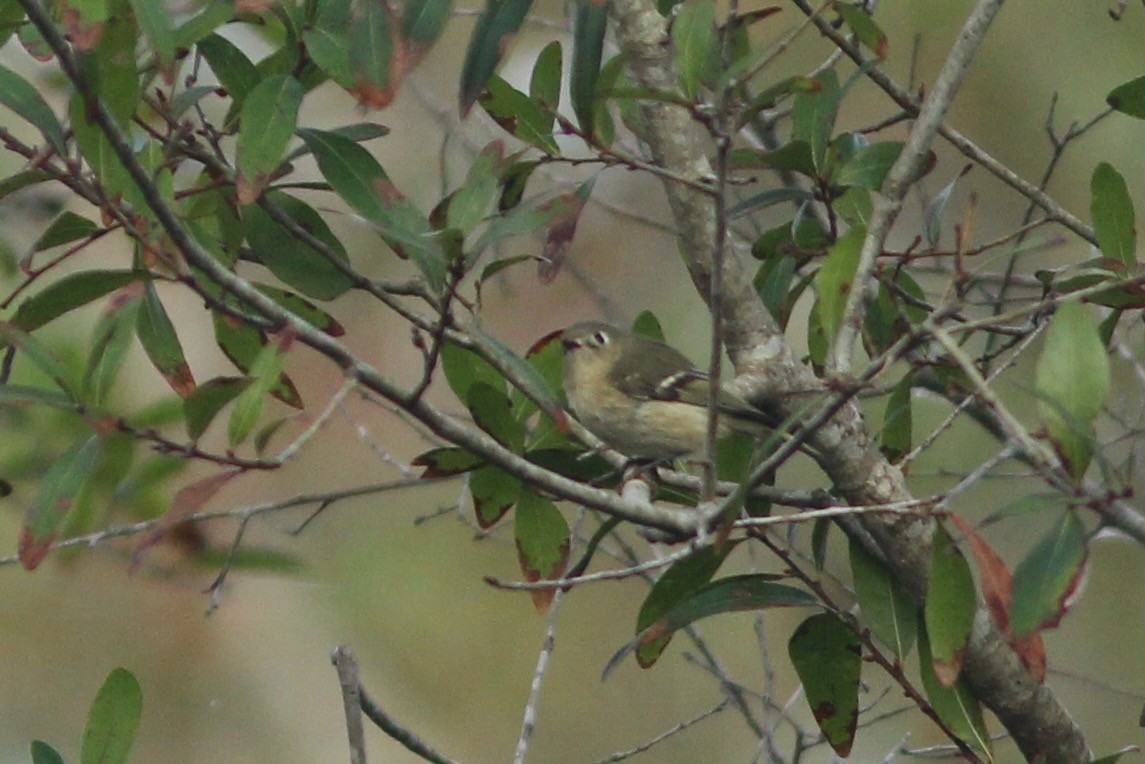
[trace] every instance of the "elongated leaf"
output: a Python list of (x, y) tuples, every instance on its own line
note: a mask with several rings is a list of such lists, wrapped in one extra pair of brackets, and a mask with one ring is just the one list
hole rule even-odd
[(84, 391), (89, 400), (98, 406), (104, 405), (113, 391), (129, 347), (135, 336), (137, 316), (143, 291), (141, 282), (136, 282), (123, 288), (110, 300), (107, 308), (96, 322), (92, 335), (91, 346), (84, 377)]
[(309, 323), (317, 329), (333, 337), (339, 337), (345, 334), (344, 326), (328, 313), (322, 310), (312, 303), (296, 294), (276, 287), (260, 283), (252, 283), (258, 290), (288, 310)]
[(701, 86), (709, 79), (718, 61), (719, 38), (715, 26), (715, 8), (711, 0), (690, 0), (680, 6), (671, 28), (671, 34), (676, 53), (676, 63), (681, 90), (687, 99), (695, 100), (699, 94)]
[(581, 131), (588, 136), (594, 136), (596, 127), (595, 110), (597, 83), (599, 78), (609, 6), (607, 2), (592, 2), (588, 0), (581, 0), (576, 7), (569, 89), (570, 97)]
[(915, 644), (918, 609), (897, 584), (885, 566), (871, 555), (855, 540), (851, 538), (849, 549), (852, 574), (856, 596), (860, 605), (865, 623), (869, 624), (872, 634), (893, 651), (898, 661), (903, 661)]
[(815, 79), (820, 88), (797, 93), (794, 101), (793, 116), (793, 137), (808, 144), (814, 166), (821, 174), (824, 170), (828, 147), (835, 122), (840, 96), (838, 78), (834, 70), (827, 70)]
[(58, 358), (34, 337), (0, 320), (0, 347), (13, 347), (22, 354), (41, 372), (70, 397), (75, 397), (71, 371)]
[(780, 187), (765, 190), (739, 202), (732, 206), (728, 211), (729, 218), (735, 218), (745, 214), (787, 202), (805, 202), (813, 200), (813, 195), (805, 189)]
[[(566, 521), (553, 502), (527, 490), (522, 493), (514, 512), (514, 538), (523, 575), (529, 581), (559, 578), (567, 567), (570, 545), (570, 532)], [(539, 612), (544, 612), (551, 603), (556, 589), (535, 589), (530, 591), (535, 606)]]
[(250, 204), (258, 197), (281, 162), (287, 145), (295, 130), (298, 112), (305, 90), (297, 80), (287, 75), (274, 75), (263, 80), (247, 95), (242, 108), (236, 160), (239, 173), (238, 186), (238, 197), (241, 204)]
[[(353, 278), (325, 256), (282, 226), (261, 206), (251, 206), (243, 209), (243, 231), (256, 257), (278, 278), (301, 293), (318, 300), (331, 300), (340, 296), (353, 286)], [(272, 191), (266, 195), (266, 203), (278, 208), (311, 235), (326, 245), (328, 251), (349, 268), (348, 257), (340, 241), (331, 231), (317, 211), (303, 201), (282, 192)]]
[(351, 92), (361, 104), (369, 108), (381, 109), (389, 105), (396, 94), (405, 71), (405, 49), (398, 35), (397, 22), (387, 2), (358, 3), (354, 20), (349, 29), (348, 38), (349, 51), (348, 62), (354, 82)]
[(1136, 237), (1134, 207), (1124, 178), (1108, 163), (1102, 161), (1095, 169), (1091, 178), (1091, 217), (1100, 249), (1105, 256), (1130, 268), (1136, 264)]
[(31, 742), (30, 751), (32, 764), (65, 764), (64, 758), (51, 746), (47, 743), (41, 740), (35, 740)]
[(440, 290), (445, 281), (445, 259), (442, 249), (427, 220), (395, 187), (381, 166), (366, 149), (342, 135), (304, 128), (297, 133), (310, 148), (324, 177), (338, 195), (356, 211), (379, 228), (381, 235), (395, 251), (414, 260), (434, 291)]
[(1089, 428), (1100, 412), (1110, 388), (1110, 371), (1108, 357), (1097, 327), (1085, 306), (1075, 303), (1068, 303), (1059, 307), (1051, 321), (1042, 352), (1037, 364), (1036, 379), (1038, 393), (1045, 398), (1039, 400), (1039, 411), (1049, 433), (1075, 479), (1080, 481), (1091, 459), (1090, 442), (1086, 432), (1076, 432), (1078, 427)]
[(925, 623), (919, 622), (919, 651), (920, 673), (926, 696), (940, 718), (958, 737), (976, 751), (986, 761), (994, 761), (991, 751), (989, 739), (979, 702), (961, 678), (952, 685), (948, 685), (940, 680), (934, 669), (936, 663), (927, 634)]
[(188, 397), (195, 390), (195, 382), (174, 326), (152, 282), (146, 282), (142, 304), (137, 318), (136, 331), (141, 344), (152, 363), (175, 392), (182, 398)]
[(842, 321), (848, 298), (853, 287), (853, 280), (863, 242), (866, 236), (865, 227), (858, 226), (851, 229), (838, 239), (830, 251), (814, 281), (822, 325), (826, 332), (828, 343), (833, 342)]
[(401, 23), (401, 33), (408, 49), (412, 65), (416, 65), (439, 38), (452, 14), (452, 0), (410, 0), (403, 5)]
[(775, 582), (775, 576), (763, 574), (746, 574), (716, 580), (700, 588), (671, 608), (613, 656), (604, 670), (605, 678), (631, 651), (663, 639), (678, 630), (702, 618), (723, 613), (761, 609), (773, 607), (814, 606), (819, 604), (817, 599), (809, 593), (792, 586)]
[(0, 65), (0, 103), (7, 107), (39, 129), (45, 138), (59, 154), (63, 154), (67, 152), (63, 127), (38, 90), (17, 73)]
[[(641, 606), (636, 620), (636, 631), (638, 635), (704, 586), (708, 584), (733, 547), (730, 543), (721, 548), (707, 547), (669, 567), (652, 587)], [(640, 645), (635, 657), (642, 667), (649, 667), (657, 660), (672, 638), (671, 633)]]
[(1010, 615), (1011, 633), (1019, 638), (1037, 631), (1056, 627), (1066, 612), (1067, 604), (1080, 582), (1087, 556), (1086, 533), (1074, 510), (1067, 510), (1057, 525), (1042, 538), (1016, 568), (1013, 580), (1013, 596)]
[(89, 435), (74, 444), (55, 461), (42, 478), (37, 496), (26, 512), (19, 543), (19, 559), (26, 570), (34, 570), (47, 554), (58, 530), (64, 521), (95, 467), (101, 451), (102, 441), (98, 435)]
[(183, 407), (188, 434), (192, 441), (196, 441), (203, 435), (218, 412), (246, 389), (253, 381), (248, 377), (219, 377), (200, 385), (184, 400)]
[(83, 736), (80, 764), (122, 764), (127, 761), (137, 731), (142, 710), (142, 693), (138, 682), (132, 673), (122, 668), (116, 668), (109, 673), (92, 704)]
[(492, 75), (480, 99), (480, 105), (502, 128), (520, 140), (551, 155), (558, 155), (559, 147), (553, 135), (554, 115), (543, 108), (540, 103), (514, 88), (497, 75)]
[(834, 4), (835, 9), (860, 42), (872, 51), (881, 60), (886, 58), (889, 46), (888, 39), (886, 35), (863, 9), (844, 0), (837, 0)]
[[(562, 48), (559, 40), (553, 40), (545, 46), (537, 57), (530, 80), (529, 99), (544, 110), (554, 112), (559, 108), (560, 100), (562, 64)], [(550, 118), (550, 130), (552, 122)]]
[(138, 21), (151, 43), (152, 48), (156, 54), (160, 67), (168, 71), (173, 66), (175, 57), (175, 38), (170, 11), (164, 3), (147, 0), (129, 0)]
[(966, 647), (973, 624), (977, 602), (973, 577), (968, 563), (943, 526), (938, 524), (933, 537), (928, 589), (924, 612), (934, 673), (946, 688), (954, 685), (961, 671)]
[(32, 248), (32, 252), (40, 252), (58, 246), (90, 237), (98, 231), (99, 227), (92, 221), (71, 211), (65, 210), (51, 222), (47, 230), (38, 237)]
[(232, 448), (244, 442), (258, 422), (264, 409), (266, 397), (277, 384), (281, 376), (285, 362), (284, 343), (274, 343), (268, 342), (264, 346), (249, 369), (248, 374), (253, 380), (252, 384), (241, 392), (236, 399), (228, 423), (228, 440)]
[(913, 378), (908, 372), (897, 384), (888, 399), (881, 436), (881, 449), (890, 462), (896, 462), (911, 450), (913, 422), (911, 393)]
[(461, 448), (449, 447), (442, 447), (425, 452), (416, 457), (409, 463), (413, 466), (426, 468), (420, 477), (424, 479), (445, 477), (449, 477), (470, 471), (484, 464), (483, 459)]
[(240, 49), (224, 37), (214, 34), (208, 34), (197, 42), (198, 50), (204, 57), (221, 84), (233, 101), (235, 107), (240, 108), (248, 95), (260, 82), (260, 76), (256, 67)]
[[(261, 355), (267, 340), (261, 332), (248, 324), (231, 320), (213, 312), (212, 317), (216, 341), (223, 352), (237, 368), (247, 374), (251, 374), (256, 361)], [(270, 389), (270, 394), (284, 403), (298, 409), (304, 408), (301, 396), (287, 374), (281, 373), (275, 385)]]
[(475, 28), (468, 47), (460, 81), (459, 100), (460, 111), (463, 116), (467, 115), (496, 69), (514, 36), (519, 29), (532, 5), (532, 0), (487, 0), (486, 7)]
[(468, 388), (466, 402), (476, 424), (507, 448), (519, 454), (523, 449), (525, 434), (524, 424), (514, 418), (512, 405), (509, 398), (505, 393), (503, 382), (495, 387), (478, 380)]
[(858, 719), (858, 697), (862, 658), (861, 642), (851, 629), (837, 616), (831, 613), (819, 613), (806, 619), (795, 631), (788, 644), (789, 657), (803, 685), (806, 698), (815, 719), (828, 742), (839, 756), (848, 757), (852, 746)]

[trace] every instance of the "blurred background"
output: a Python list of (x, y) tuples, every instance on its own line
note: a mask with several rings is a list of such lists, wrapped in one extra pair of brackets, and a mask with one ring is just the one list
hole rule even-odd
[[(248, 529), (247, 544), (281, 553), (300, 564), (296, 573), (231, 573), (215, 612), (206, 589), (219, 571), (158, 548), (129, 576), (131, 541), (53, 555), (33, 574), (10, 562), (0, 569), (0, 652), (7, 660), (0, 692), (0, 762), (27, 762), (29, 741), (42, 738), (76, 761), (88, 706), (108, 670), (124, 665), (143, 685), (144, 711), (133, 762), (344, 762), (348, 755), (337, 679), (328, 657), (335, 645), (351, 644), (361, 662), (362, 680), (381, 705), (437, 749), (464, 762), (511, 761), (546, 625), (525, 594), (493, 590), (481, 577), (520, 578), (510, 531), (476, 532), (461, 481), (336, 502), (294, 536), (314, 506), (261, 516)], [(988, 37), (947, 120), (1026, 179), (1040, 179), (1051, 151), (1044, 127), (1055, 92), (1057, 131), (1102, 112), (1106, 92), (1140, 73), (1144, 19), (1132, 3), (1120, 23), (1109, 19), (1112, 0), (1063, 3), (1010, 0)], [(553, 284), (541, 284), (530, 268), (512, 268), (483, 291), (482, 326), (522, 353), (541, 335), (583, 318), (604, 317), (624, 324), (646, 309), (659, 316), (669, 340), (698, 360), (706, 358), (707, 313), (687, 278), (670, 231), (658, 181), (615, 170), (601, 174), (577, 233), (568, 266)], [(602, 683), (603, 665), (630, 637), (646, 583), (627, 580), (581, 587), (564, 598), (557, 618), (554, 655), (544, 680), (531, 762), (590, 762), (636, 746), (721, 701), (719, 685), (688, 657), (697, 648), (679, 636), (657, 666), (644, 672), (629, 660)], [(1060, 629), (1047, 634), (1052, 684), (1101, 754), (1144, 740), (1136, 723), (1145, 695), (1142, 550), (1114, 537), (1094, 544), (1086, 587)], [(363, 115), (393, 131), (370, 146), (393, 178), (423, 209), (461, 181), (474, 151), (501, 134), (477, 111), (461, 126), (455, 109), (458, 70), (474, 19), (458, 17), (388, 110)], [(352, 398), (290, 465), (276, 473), (245, 476), (227, 486), (209, 506), (224, 509), (401, 477), (411, 458), (430, 446), (388, 411), (368, 401)], [(882, 0), (876, 18), (891, 40), (886, 71), (900, 83), (931, 83), (971, 3)], [(786, 661), (786, 640), (805, 612), (721, 617), (699, 628), (731, 676), (758, 690), (770, 665), (782, 703), (798, 688)], [(1142, 122), (1113, 116), (1068, 149), (1048, 189), (1061, 204), (1088, 221), (1089, 177), (1096, 163), (1108, 160), (1126, 176), (1140, 216), (1145, 215)], [(405, 327), (370, 300), (351, 294), (328, 308), (347, 326), (346, 342), (384, 372), (407, 382), (421, 374)], [(736, 714), (725, 711), (634, 760), (672, 762), (756, 760), (755, 737)], [(977, 167), (954, 192), (947, 220), (959, 221), (972, 192), (978, 195), (976, 240), (985, 241), (1018, 226), (1025, 204)], [(921, 493), (949, 486), (988, 446), (988, 437), (967, 424), (953, 428), (914, 468), (911, 484)], [(19, 258), (67, 197), (42, 190), (2, 202), (0, 239)], [(921, 715), (911, 710), (859, 733), (852, 761), (882, 761), (898, 742), (917, 748), (942, 742)], [(199, 380), (228, 371), (194, 298), (165, 295), (183, 308), (177, 328)], [(899, 223), (891, 244), (903, 248), (914, 237), (923, 204), (959, 173), (965, 161), (939, 142), (939, 165), (922, 184), (922, 197)], [(354, 219), (335, 215), (331, 222), (361, 268), (378, 276), (403, 273)], [(341, 386), (341, 378), (302, 349), (292, 354), (289, 370), (315, 412)], [(317, 127), (351, 121), (358, 106), (344, 92), (329, 84), (307, 101), (299, 123)], [(840, 129), (868, 127), (895, 112), (886, 99), (864, 80), (845, 102)], [(503, 74), (511, 81), (526, 82), (533, 56), (560, 31), (532, 24), (519, 35)], [(166, 390), (137, 348), (137, 372), (121, 376), (124, 407), (154, 403)], [(0, 556), (15, 553), (17, 530), (35, 486), (21, 485), (0, 503)], [(64, 89), (13, 40), (0, 53), (0, 62), (34, 78), (62, 105)], [(804, 72), (820, 63), (828, 49), (809, 29), (782, 59), (782, 71)], [(1001, 480), (956, 507), (972, 519), (1029, 489)], [(0, 455), (64, 447), (29, 427), (0, 433)], [(1030, 269), (1088, 259), (1088, 246), (1073, 239), (1033, 254)], [(96, 307), (53, 329), (62, 347), (83, 348)], [(1016, 559), (1032, 540), (1020, 527), (1006, 526), (989, 537), (1006, 559)], [(372, 761), (419, 761), (371, 727), (367, 742)], [(756, 31), (776, 38), (802, 18), (786, 6)], [(556, 166), (546, 175), (549, 185), (574, 187), (588, 172)], [(816, 485), (823, 480), (812, 469), (797, 467), (780, 474), (782, 485)], [(829, 570), (847, 578), (843, 537), (833, 535)], [(98, 255), (122, 267), (130, 252), (122, 240), (105, 243)], [(225, 549), (238, 525), (224, 521), (208, 527), (209, 538)], [(916, 415), (916, 435), (946, 412), (936, 402)], [(727, 569), (776, 569), (771, 560), (731, 560)], [(867, 703), (881, 696), (886, 682), (869, 668)], [(258, 58), (261, 41), (236, 28), (233, 38)], [(896, 690), (877, 706), (882, 713), (906, 706)], [(560, 19), (561, 5), (545, 0), (533, 12)], [(831, 761), (831, 752), (821, 745), (800, 761)], [(18, 134), (27, 127), (0, 111), (0, 125)], [(790, 329), (795, 347), (806, 348), (801, 318)], [(435, 403), (461, 413), (446, 391), (436, 390)], [(999, 743), (1000, 761), (1018, 761), (1014, 748)], [(778, 729), (777, 748), (789, 751), (790, 731)], [(20, 168), (0, 153), (0, 175)], [(194, 466), (177, 484), (211, 472)], [(540, 250), (515, 241), (509, 255)], [(796, 716), (811, 724), (801, 698)], [(19, 282), (8, 272), (4, 292)]]

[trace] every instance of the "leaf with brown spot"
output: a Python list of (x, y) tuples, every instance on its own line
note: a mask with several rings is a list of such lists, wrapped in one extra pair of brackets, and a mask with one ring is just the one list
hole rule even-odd
[(134, 551), (130, 568), (132, 572), (140, 565), (146, 550), (163, 540), (172, 530), (196, 512), (232, 479), (243, 473), (243, 470), (232, 469), (193, 482), (183, 487), (175, 494), (170, 507), (150, 533), (140, 540)]
[(851, 628), (833, 613), (824, 612), (809, 617), (795, 631), (788, 644), (789, 655), (803, 686), (807, 700), (816, 721), (828, 742), (840, 757), (849, 756), (858, 721), (858, 696), (862, 657), (861, 642)]
[(1004, 634), (1009, 634), (1009, 617), (1012, 589), (1012, 576), (1006, 564), (992, 547), (962, 518), (953, 514), (949, 517), (968, 543), (975, 560), (979, 575), (979, 581), (988, 610), (997, 628)]
[[(522, 572), (526, 580), (532, 582), (559, 578), (567, 568), (570, 545), (570, 532), (566, 521), (553, 502), (537, 495), (531, 491), (524, 491), (516, 507), (514, 518), (514, 537)], [(556, 593), (555, 588), (529, 590), (537, 612), (546, 612)]]
[(22, 565), (30, 571), (36, 568), (47, 554), (61, 526), (95, 468), (102, 450), (102, 438), (97, 435), (89, 435), (75, 443), (55, 461), (43, 476), (35, 499), (26, 512), (18, 544), (18, 557)]
[(538, 278), (543, 283), (551, 283), (558, 274), (571, 246), (581, 214), (591, 194), (596, 179), (591, 179), (579, 187), (575, 194), (565, 194), (542, 205), (541, 212), (552, 216), (547, 227), (544, 247), (541, 262), (538, 268)]

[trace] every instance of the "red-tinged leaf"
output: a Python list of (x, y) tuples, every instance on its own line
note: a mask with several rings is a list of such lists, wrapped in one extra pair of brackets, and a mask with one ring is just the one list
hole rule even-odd
[(467, 52), (460, 80), (459, 105), (462, 116), (466, 116), (496, 69), (531, 7), (533, 0), (487, 0), (486, 7), (475, 28)]
[(1011, 640), (1010, 645), (1017, 655), (1029, 673), (1040, 683), (1044, 682), (1047, 670), (1047, 658), (1045, 645), (1040, 632), (1034, 632), (1023, 637)]
[[(260, 331), (245, 323), (235, 321), (221, 314), (212, 313), (216, 341), (223, 352), (236, 367), (248, 375), (268, 340)], [(282, 402), (297, 409), (305, 408), (298, 390), (287, 374), (281, 373), (276, 383), (270, 390), (270, 394)]]
[(1004, 634), (1009, 633), (1009, 617), (1012, 593), (1012, 576), (1006, 564), (993, 548), (962, 518), (952, 514), (950, 518), (969, 545), (979, 574), (979, 582), (987, 608), (997, 628)]
[[(642, 604), (638, 613), (635, 630), (638, 635), (669, 612), (674, 607), (708, 584), (735, 545), (731, 542), (719, 548), (707, 547), (686, 558), (675, 563), (667, 569), (655, 583)], [(636, 660), (641, 667), (647, 668), (656, 661), (670, 642), (672, 634), (640, 645), (636, 653)]]
[(558, 274), (571, 246), (581, 214), (591, 194), (595, 179), (586, 182), (573, 194), (565, 194), (542, 205), (541, 211), (552, 216), (546, 230), (545, 244), (540, 265), (538, 267), (538, 277), (542, 283), (551, 283)]
[(319, 330), (333, 337), (342, 337), (345, 333), (345, 327), (333, 317), (309, 301), (291, 292), (262, 283), (251, 282), (257, 289), (280, 305), (309, 323)]
[(473, 500), (477, 522), (483, 528), (489, 528), (502, 518), (517, 501), (522, 491), (522, 485), (518, 479), (494, 466), (488, 465), (472, 471), (469, 476), (469, 488)]
[[(567, 568), (570, 544), (570, 532), (566, 521), (553, 502), (539, 496), (532, 491), (523, 491), (515, 510), (514, 521), (514, 538), (523, 575), (527, 581), (552, 580), (560, 577)], [(557, 590), (551, 588), (530, 590), (534, 605), (539, 612), (546, 612)]]
[(852, 630), (835, 614), (825, 612), (811, 616), (798, 627), (789, 641), (788, 650), (793, 665), (803, 685), (806, 698), (816, 721), (827, 741), (840, 757), (848, 757), (852, 746), (858, 719), (858, 697), (862, 658), (861, 642)]
[(1086, 532), (1074, 510), (1067, 510), (1057, 525), (1039, 541), (1017, 567), (1014, 574), (1012, 603), (1010, 614), (1011, 632), (1016, 639), (1035, 632), (1056, 627), (1067, 610), (1071, 598), (1081, 582), (1087, 557)]
[(272, 75), (261, 82), (248, 94), (242, 106), (236, 159), (239, 175), (237, 183), (239, 204), (246, 205), (255, 201), (280, 165), (297, 123), (298, 111), (305, 93), (304, 87), (295, 78), (285, 75)]
[(152, 363), (180, 398), (188, 398), (195, 390), (195, 381), (184, 354), (173, 324), (152, 283), (147, 281), (141, 307), (136, 320), (136, 331), (140, 342)]
[(774, 607), (813, 607), (819, 605), (818, 600), (809, 593), (792, 586), (775, 582), (776, 576), (764, 574), (746, 574), (719, 579), (699, 588), (670, 609), (659, 619), (646, 628), (612, 657), (604, 670), (604, 678), (632, 651), (659, 641), (698, 620), (722, 613), (755, 610)]
[(442, 447), (425, 452), (414, 458), (411, 462), (413, 466), (426, 468), (420, 477), (424, 479), (450, 477), (471, 471), (481, 466), (485, 463), (483, 459), (461, 448), (449, 447)]
[(938, 523), (933, 536), (928, 589), (924, 612), (933, 660), (933, 669), (940, 682), (948, 688), (956, 682), (961, 671), (977, 605), (975, 588), (972, 574), (968, 563), (943, 526)]
[(41, 480), (37, 496), (26, 512), (20, 537), (18, 554), (21, 564), (30, 571), (36, 568), (46, 555), (59, 529), (96, 466), (102, 449), (102, 439), (97, 435), (91, 435), (75, 443), (51, 465)]
[(219, 411), (234, 399), (252, 384), (252, 379), (245, 377), (218, 377), (198, 386), (193, 393), (184, 399), (183, 407), (188, 435), (192, 441), (197, 441), (205, 432)]
[(497, 75), (491, 75), (479, 99), (480, 105), (500, 127), (520, 140), (553, 156), (559, 154), (559, 147), (553, 135), (553, 114), (536, 101), (515, 88)]
[(844, 0), (836, 0), (834, 5), (835, 9), (860, 42), (872, 51), (878, 59), (882, 60), (886, 58), (890, 46), (886, 35), (863, 9)]
[(390, 7), (384, 0), (356, 4), (354, 19), (348, 34), (349, 52), (349, 65), (355, 84), (349, 91), (363, 106), (376, 109), (384, 108), (392, 102), (404, 77), (407, 66), (407, 54), (404, 40), (398, 36), (398, 24)]
[(96, 15), (86, 13), (74, 6), (64, 8), (61, 13), (61, 18), (67, 34), (67, 38), (78, 51), (88, 52), (95, 49), (103, 32), (103, 26), (106, 19), (106, 9), (101, 9), (102, 13)]
[(153, 530), (137, 543), (130, 568), (133, 572), (142, 563), (144, 553), (162, 540), (175, 528), (197, 512), (228, 483), (244, 471), (233, 469), (203, 478), (184, 486), (175, 494), (170, 507)]

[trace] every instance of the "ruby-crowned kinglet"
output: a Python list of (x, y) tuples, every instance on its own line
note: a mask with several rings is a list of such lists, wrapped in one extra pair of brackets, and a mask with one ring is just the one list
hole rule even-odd
[[(660, 460), (698, 454), (705, 446), (708, 424), (709, 376), (694, 366), (683, 354), (666, 344), (593, 320), (572, 325), (561, 334), (564, 363), (564, 386), (571, 407), (583, 425), (606, 444), (630, 457)], [(737, 430), (760, 437), (776, 425), (775, 418), (749, 404), (725, 386), (718, 395), (720, 437)]]

